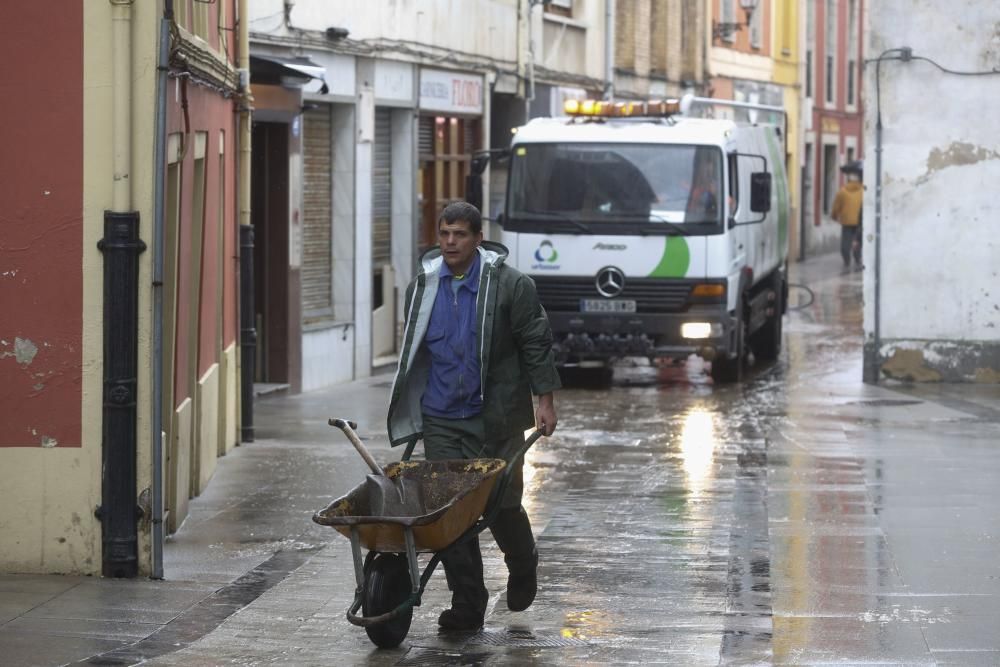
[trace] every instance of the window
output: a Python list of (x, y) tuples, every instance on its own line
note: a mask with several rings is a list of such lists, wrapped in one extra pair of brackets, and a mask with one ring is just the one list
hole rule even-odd
[(837, 146), (831, 144), (823, 146), (823, 210), (824, 214), (829, 215), (832, 208), (832, 203), (838, 187), (838, 181)]
[(509, 192), (510, 198), (506, 228), (516, 232), (558, 227), (596, 233), (669, 232), (671, 224), (706, 225), (709, 233), (720, 226), (724, 209), (722, 171), (722, 154), (717, 148), (679, 145), (582, 143), (578, 144), (528, 144), (517, 147), (512, 158)]
[(813, 51), (809, 49), (806, 53), (805, 72), (805, 79), (806, 98), (813, 98)]
[(303, 252), (300, 272), (303, 322), (309, 323), (332, 317), (333, 312), (332, 257), (332, 201), (333, 197), (331, 165), (333, 161), (331, 111), (329, 105), (320, 105), (302, 114), (303, 170), (302, 246)]
[(570, 18), (573, 16), (573, 0), (551, 0), (550, 2), (544, 5), (546, 12), (563, 16)]
[(729, 177), (728, 192), (732, 208), (729, 212), (729, 216), (734, 216), (738, 207), (739, 195), (739, 171), (738, 166), (739, 160), (737, 154), (733, 153), (728, 155)]
[[(721, 6), (721, 23), (735, 23), (735, 11), (734, 4), (735, 0), (720, 0)], [(724, 38), (727, 41), (731, 42), (735, 40), (735, 32), (728, 32)]]
[(472, 154), (477, 148), (481, 131), (479, 120), (438, 116), (421, 116), (419, 123), (418, 150), (419, 154), (418, 196), (422, 212), (422, 223), (419, 250), (423, 250), (437, 243), (437, 220), (444, 207), (453, 202), (463, 200), (465, 196), (465, 180), (470, 168)]
[(763, 3), (752, 14), (749, 28), (750, 34), (750, 44), (753, 49), (761, 49), (763, 39), (762, 37), (763, 31), (762, 27), (764, 10)]
[(815, 4), (812, 0), (807, 0), (806, 5), (806, 43), (805, 66), (805, 94), (807, 98), (813, 97), (814, 73), (815, 23)]
[(835, 59), (837, 48), (837, 0), (825, 0), (825, 44), (824, 48), (825, 58), (825, 99), (827, 103), (832, 105), (835, 101), (836, 66)]
[(847, 42), (848, 42), (846, 71), (847, 79), (846, 102), (847, 106), (854, 106), (856, 102), (856, 55), (858, 50), (857, 31), (857, 0), (848, 0), (848, 29)]

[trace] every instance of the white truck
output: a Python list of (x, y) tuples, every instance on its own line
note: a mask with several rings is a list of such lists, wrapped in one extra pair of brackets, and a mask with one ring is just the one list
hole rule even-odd
[[(756, 124), (692, 117), (695, 107), (715, 108), (721, 101), (686, 97), (680, 101), (639, 103), (567, 102), (566, 117), (534, 119), (516, 131), (512, 141), (506, 203), (499, 220), (512, 265), (531, 276), (551, 322), (558, 364), (565, 366), (606, 365), (619, 357), (686, 358), (694, 353), (710, 361), (712, 377), (719, 382), (739, 381), (749, 352), (757, 359), (773, 360), (779, 355), (787, 296), (786, 263), (788, 244), (789, 206), (782, 124)], [(781, 109), (736, 103), (754, 112), (784, 119)]]

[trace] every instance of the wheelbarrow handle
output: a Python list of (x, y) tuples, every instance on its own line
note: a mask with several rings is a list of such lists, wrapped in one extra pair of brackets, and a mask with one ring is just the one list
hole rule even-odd
[(374, 458), (363, 444), (355, 431), (357, 427), (357, 423), (341, 418), (332, 418), (328, 420), (329, 425), (340, 428), (371, 469), (375, 475), (384, 475), (383, 471)]
[(330, 418), (328, 422), (330, 426), (334, 426), (343, 430), (347, 432), (345, 426), (351, 430), (355, 430), (358, 428), (358, 424), (354, 421), (341, 418)]
[(536, 428), (525, 440), (523, 445), (518, 450), (513, 458), (507, 462), (509, 465), (513, 465), (517, 460), (523, 456), (534, 443), (544, 435), (544, 433), (541, 428)]

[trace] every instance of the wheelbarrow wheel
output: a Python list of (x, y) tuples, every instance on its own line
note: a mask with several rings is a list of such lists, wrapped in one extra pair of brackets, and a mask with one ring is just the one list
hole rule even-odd
[[(405, 555), (383, 553), (378, 555), (365, 566), (365, 587), (362, 605), (364, 616), (368, 617), (380, 615), (392, 611), (410, 596), (411, 590), (408, 561)], [(366, 632), (373, 643), (380, 648), (396, 648), (405, 638), (411, 625), (413, 609), (411, 607), (399, 613), (394, 619), (366, 627)]]

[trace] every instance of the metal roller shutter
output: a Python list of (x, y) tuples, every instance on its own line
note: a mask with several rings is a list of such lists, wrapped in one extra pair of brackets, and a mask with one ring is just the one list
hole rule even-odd
[(391, 110), (386, 108), (377, 108), (375, 114), (375, 129), (373, 183), (372, 187), (373, 197), (372, 205), (373, 225), (372, 251), (373, 268), (377, 272), (383, 264), (391, 263)]
[(304, 164), (303, 192), (303, 246), (301, 276), (301, 286), (304, 318), (313, 320), (332, 316), (331, 244), (332, 210), (332, 157), (331, 114), (329, 106), (323, 105), (318, 108), (306, 111), (303, 116)]
[(418, 143), (418, 148), (420, 159), (425, 160), (433, 159), (434, 152), (434, 141), (435, 119), (433, 116), (421, 116), (419, 120)]

